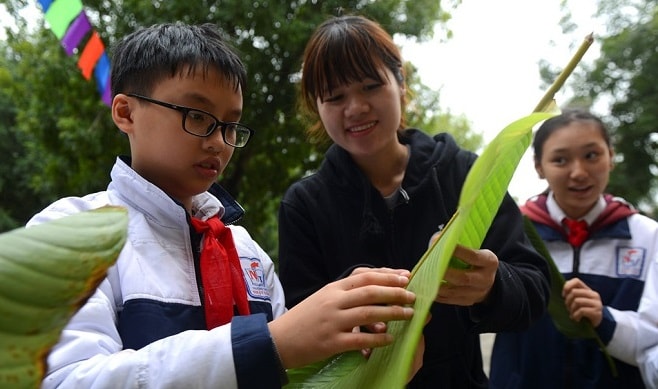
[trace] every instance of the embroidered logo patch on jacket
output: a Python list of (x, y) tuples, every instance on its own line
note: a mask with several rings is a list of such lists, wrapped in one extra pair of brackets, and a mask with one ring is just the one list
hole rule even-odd
[(637, 278), (641, 277), (645, 260), (645, 248), (628, 247), (617, 247), (617, 275), (623, 277), (632, 277)]
[(259, 300), (270, 301), (270, 297), (265, 277), (265, 273), (261, 261), (257, 258), (240, 258), (241, 263), (246, 285), (247, 293), (250, 298)]

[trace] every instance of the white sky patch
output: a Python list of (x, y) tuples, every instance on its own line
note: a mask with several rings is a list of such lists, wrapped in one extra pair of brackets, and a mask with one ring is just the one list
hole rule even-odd
[[(593, 16), (597, 3), (592, 0), (573, 0), (569, 2), (577, 30), (567, 35), (563, 34), (560, 24), (561, 13), (558, 1), (526, 0), (466, 0), (456, 9), (448, 26), (453, 32), (453, 38), (443, 43), (436, 39), (420, 44), (411, 41), (395, 40), (401, 45), (405, 60), (411, 61), (418, 69), (422, 82), (431, 88), (440, 91), (440, 103), (443, 109), (456, 115), (463, 114), (470, 120), (472, 129), (483, 134), (486, 142), (492, 140), (506, 125), (530, 113), (544, 94), (539, 73), (539, 61), (545, 59), (554, 66), (564, 68), (589, 33), (605, 33)], [(537, 177), (529, 147), (518, 167), (509, 188), (510, 194), (521, 202), (545, 189), (547, 184)], [(581, 62), (591, 62), (599, 56), (596, 40)], [(569, 96), (562, 91), (555, 96), (559, 106)]]
[[(448, 25), (454, 33), (453, 38), (444, 43), (437, 39), (420, 44), (395, 38), (402, 48), (404, 58), (418, 67), (422, 82), (431, 88), (440, 91), (440, 107), (456, 115), (463, 114), (470, 120), (473, 130), (482, 133), (487, 143), (509, 123), (530, 113), (544, 93), (541, 87), (538, 62), (546, 58), (553, 66), (564, 67), (588, 33), (604, 33), (603, 28), (593, 16), (596, 6), (596, 0), (572, 0), (568, 2), (578, 29), (574, 32), (564, 36), (559, 23), (561, 16), (559, 1), (531, 0), (465, 0), (453, 13), (453, 17)], [(547, 187), (544, 181), (538, 179), (532, 161), (532, 152), (528, 149), (518, 167), (509, 188), (510, 194), (521, 202)], [(13, 25), (13, 20), (6, 12), (4, 6), (0, 4), (0, 39), (4, 39), (4, 27)], [(596, 40), (585, 56), (582, 62), (591, 62), (599, 56)], [(33, 5), (26, 10), (33, 18), (35, 13), (41, 13), (40, 9)], [(566, 100), (567, 95), (561, 91), (556, 97), (558, 105)]]

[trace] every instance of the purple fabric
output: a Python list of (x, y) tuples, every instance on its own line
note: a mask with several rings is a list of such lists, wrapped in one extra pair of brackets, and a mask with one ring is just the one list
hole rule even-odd
[(91, 30), (91, 26), (87, 17), (83, 10), (70, 25), (61, 41), (61, 43), (65, 50), (67, 55), (71, 56), (74, 50), (79, 44), (83, 37)]

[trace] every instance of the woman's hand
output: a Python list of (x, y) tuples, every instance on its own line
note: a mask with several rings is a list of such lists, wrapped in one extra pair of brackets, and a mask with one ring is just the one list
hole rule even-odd
[(482, 302), (487, 298), (493, 286), (499, 262), (497, 256), (489, 250), (483, 249), (477, 250), (473, 250), (457, 244), (453, 256), (461, 260), (470, 265), (469, 269), (459, 269), (448, 267), (444, 277), (444, 282), (440, 287), (438, 295), (435, 301), (440, 303), (467, 306)]
[(576, 277), (565, 282), (562, 293), (567, 309), (570, 314), (570, 318), (575, 321), (579, 321), (585, 317), (592, 323), (594, 327), (598, 327), (602, 320), (603, 310), (603, 306), (600, 294), (590, 288), (581, 280)]

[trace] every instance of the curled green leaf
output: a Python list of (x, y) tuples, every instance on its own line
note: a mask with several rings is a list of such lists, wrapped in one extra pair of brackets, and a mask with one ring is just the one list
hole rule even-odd
[(61, 331), (73, 315), (85, 302), (104, 278), (108, 267), (115, 262), (125, 242), (128, 218), (126, 208), (114, 207), (105, 207), (80, 213), (27, 228), (20, 228), (0, 235), (0, 387), (39, 388), (45, 371), (47, 354), (59, 338)]

